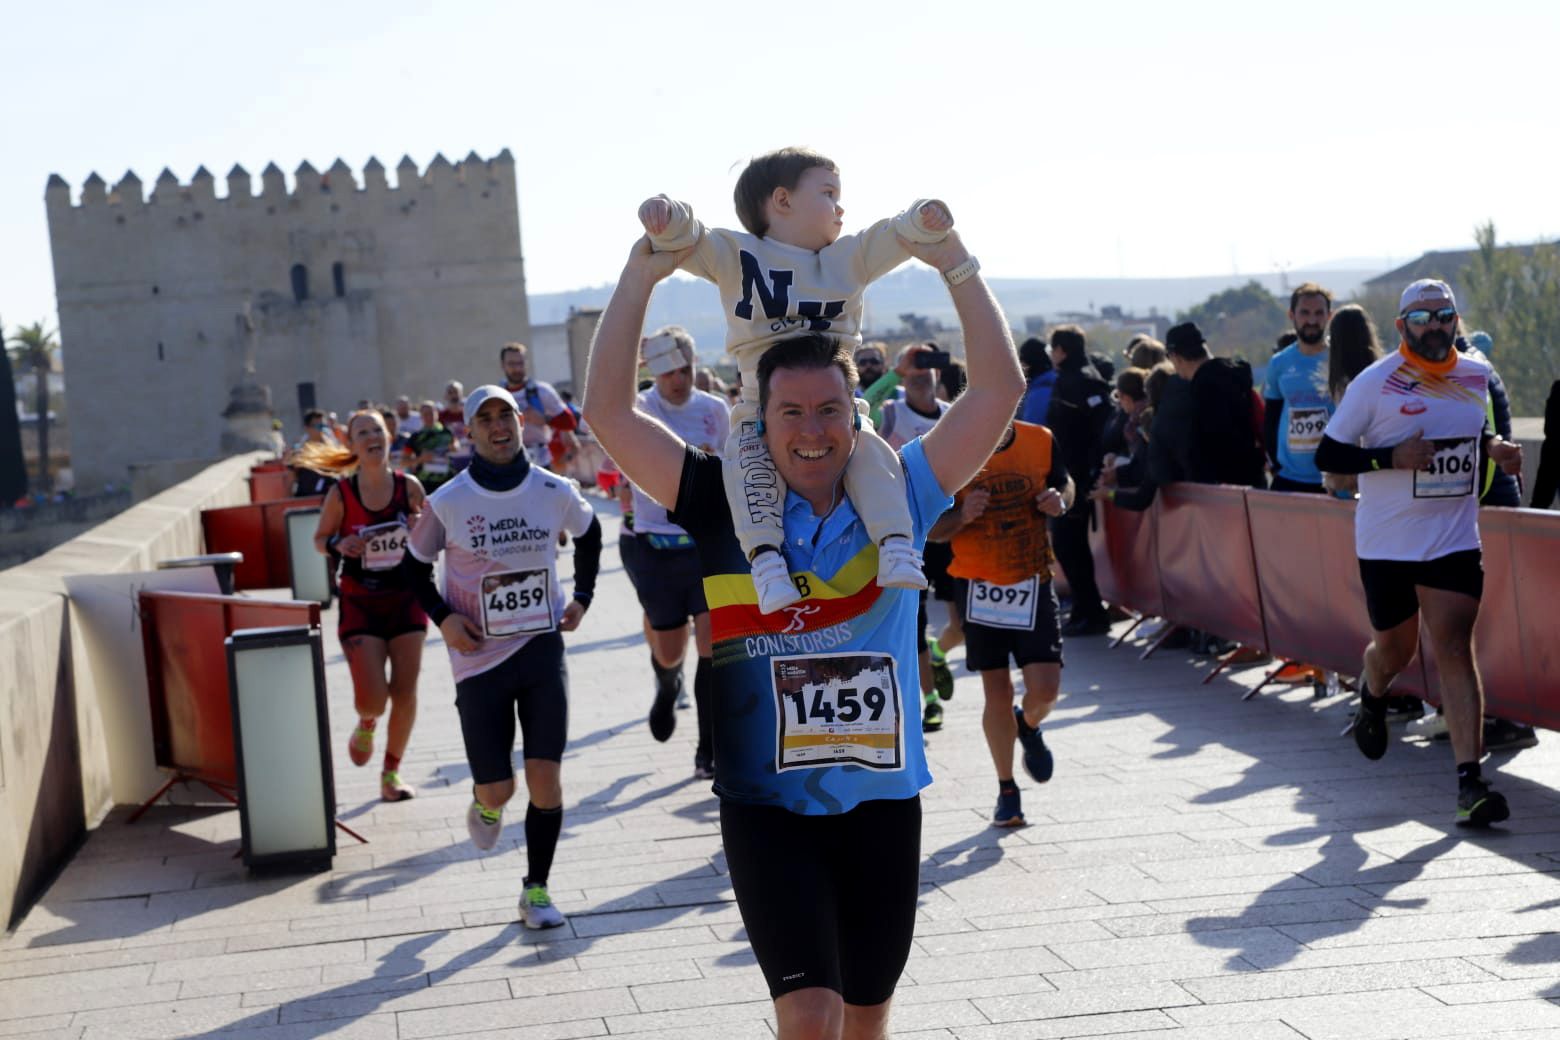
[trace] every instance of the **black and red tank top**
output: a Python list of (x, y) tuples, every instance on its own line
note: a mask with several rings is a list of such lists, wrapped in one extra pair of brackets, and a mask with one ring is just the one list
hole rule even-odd
[(397, 471), (392, 473), (393, 488), (390, 500), (382, 509), (370, 510), (363, 503), (356, 475), (338, 480), (337, 486), (343, 505), (343, 519), (339, 532), (340, 536), (357, 535), (364, 539), (365, 549), (363, 557), (343, 557), (340, 576), (363, 591), (381, 591), (401, 587), (391, 576), (399, 564), (408, 538), (412, 512), (405, 474)]

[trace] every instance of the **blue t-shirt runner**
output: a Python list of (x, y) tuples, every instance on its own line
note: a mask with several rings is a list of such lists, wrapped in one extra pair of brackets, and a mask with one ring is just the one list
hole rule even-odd
[(1287, 482), (1320, 487), (1323, 478), (1315, 463), (1315, 453), (1335, 405), (1328, 392), (1328, 363), (1325, 345), (1316, 354), (1305, 353), (1297, 342), (1274, 355), (1269, 363), (1263, 388), (1263, 397), (1269, 409), (1280, 407), (1273, 456), (1278, 464), (1277, 476)]
[[(915, 591), (877, 585), (877, 550), (847, 497), (823, 518), (796, 492), (788, 492), (783, 517), (786, 561), (803, 599), (775, 615), (761, 615), (748, 565), (735, 538), (723, 487), (721, 460), (690, 448), (686, 455), (677, 505), (670, 518), (694, 537), (701, 563), (714, 643), (716, 794), (739, 803), (777, 806), (802, 815), (835, 815), (874, 799), (910, 799), (931, 782), (921, 737)], [(901, 449), (916, 547), (923, 547), (928, 529), (952, 502), (937, 483), (918, 438)]]

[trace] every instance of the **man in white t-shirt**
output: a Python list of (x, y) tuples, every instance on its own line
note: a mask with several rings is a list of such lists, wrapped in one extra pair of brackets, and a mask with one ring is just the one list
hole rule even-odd
[[(508, 391), (493, 384), (476, 388), (464, 403), (463, 416), (474, 451), (471, 465), (432, 493), (412, 533), (402, 566), (412, 573), (420, 604), (440, 629), (449, 650), (464, 745), (475, 789), (466, 822), (472, 843), (481, 851), (492, 850), (501, 834), (503, 809), (517, 789), (512, 760), (517, 719), (520, 726), (528, 804), (525, 821), (528, 870), (522, 882), (520, 913), (527, 928), (554, 928), (564, 923), (546, 888), (562, 822), (561, 763), (567, 740), (567, 681), (562, 634), (577, 628), (592, 600), (601, 547), (600, 523), (574, 483), (531, 464), (522, 451), (520, 406)], [(566, 598), (556, 566), (560, 531), (576, 538), (574, 588)], [(443, 587), (432, 585), (432, 564), (443, 554)]]
[[(676, 727), (675, 707), (683, 690), (683, 666), (687, 647), (689, 620), (693, 623), (697, 661), (694, 680), (694, 701), (698, 726), (694, 771), (696, 779), (714, 779), (710, 693), (713, 664), (710, 619), (697, 552), (686, 530), (668, 520), (666, 507), (648, 496), (638, 485), (632, 485), (633, 527), (620, 539), (621, 556), (644, 612), (657, 688), (648, 720), (652, 735), (659, 741), (668, 741)], [(687, 443), (710, 454), (718, 454), (729, 433), (730, 409), (724, 399), (694, 388), (695, 343), (690, 333), (678, 326), (665, 326), (642, 342), (641, 357), (655, 384), (637, 396), (636, 408), (664, 424)]]
[(1453, 291), (1445, 282), (1421, 278), (1403, 290), (1396, 326), (1403, 338), (1399, 349), (1371, 365), (1352, 381), (1325, 430), (1315, 461), (1321, 472), (1359, 474), (1359, 501), (1356, 514), (1356, 547), (1373, 635), (1364, 655), (1360, 707), (1354, 728), (1356, 744), (1367, 758), (1378, 759), (1387, 751), (1386, 695), (1392, 681), (1411, 661), (1419, 641), (1421, 619), (1440, 674), (1441, 700), (1455, 756), (1459, 781), (1457, 823), (1483, 827), (1509, 817), (1507, 801), (1480, 777), (1483, 694), (1472, 651), (1472, 636), (1484, 584), (1478, 523), (1478, 482), (1486, 457), (1510, 472), (1521, 470), (1521, 447), (1501, 439), (1488, 425), (1486, 403), (1491, 366), (1455, 349), (1459, 320)]
[(577, 421), (573, 411), (568, 408), (552, 384), (530, 378), (528, 371), (528, 350), (523, 343), (513, 342), (504, 345), (500, 352), (500, 360), (505, 380), (503, 384), (521, 406), (525, 419), (523, 426), (524, 444), (527, 457), (534, 464), (560, 472), (573, 460), (578, 444), (576, 435)]

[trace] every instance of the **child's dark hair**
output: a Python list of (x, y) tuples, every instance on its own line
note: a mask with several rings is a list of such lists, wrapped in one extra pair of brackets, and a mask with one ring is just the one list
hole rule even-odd
[(805, 172), (811, 168), (820, 167), (837, 174), (839, 170), (832, 160), (812, 150), (798, 147), (788, 147), (757, 157), (750, 162), (739, 177), (734, 190), (734, 203), (739, 220), (745, 229), (756, 236), (762, 237), (769, 231), (765, 212), (766, 203), (777, 188), (794, 189)]

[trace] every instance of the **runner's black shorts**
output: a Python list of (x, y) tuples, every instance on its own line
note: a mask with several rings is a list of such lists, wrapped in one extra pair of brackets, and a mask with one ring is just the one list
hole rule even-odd
[(803, 815), (778, 807), (721, 800), (721, 832), (733, 888), (746, 931), (773, 998), (807, 987), (824, 987), (841, 994), (846, 1004), (865, 1006), (881, 1004), (892, 996), (911, 949), (919, 891), (921, 804), (918, 796), (909, 799), (867, 801), (839, 815)]
[(456, 701), (468, 763), (475, 783), (483, 784), (513, 779), (513, 750), (517, 719), (525, 758), (561, 762), (567, 738), (567, 676), (562, 635), (553, 631), (538, 635), (493, 668), (456, 683)]
[(1326, 494), (1326, 487), (1321, 484), (1313, 484), (1297, 481), (1282, 476), (1274, 475), (1269, 490), (1296, 493)]
[[(708, 611), (697, 551), (693, 546), (669, 548), (657, 547), (658, 535), (640, 532), (632, 536), (624, 535), (620, 543), (620, 552), (639, 601), (654, 631), (669, 631), (685, 627), (689, 619)], [(628, 545), (631, 536), (634, 543), (631, 549)]]
[(954, 558), (951, 544), (946, 542), (926, 542), (923, 549), (923, 574), (928, 580), (933, 598), (942, 601), (951, 601), (955, 595), (952, 577), (948, 574), (948, 568)]
[(964, 630), (966, 646), (966, 668), (976, 672), (1008, 668), (1010, 657), (1017, 668), (1034, 663), (1063, 663), (1063, 646), (1060, 626), (1058, 601), (1053, 581), (1037, 582), (1035, 618), (1032, 627), (1027, 629), (1014, 629), (991, 626), (970, 620), (968, 616), (969, 579), (955, 578), (956, 602), (964, 615)]
[(344, 641), (352, 636), (369, 636), (387, 642), (407, 633), (425, 633), (428, 619), (418, 603), (414, 592), (403, 589), (368, 591), (357, 588), (349, 579), (342, 579), (338, 612), (338, 638)]
[(1477, 600), (1482, 598), (1484, 578), (1481, 549), (1468, 549), (1425, 561), (1404, 561), (1359, 559), (1359, 567), (1371, 625), (1375, 631), (1387, 631), (1414, 617), (1420, 606), (1416, 586), (1461, 593)]

